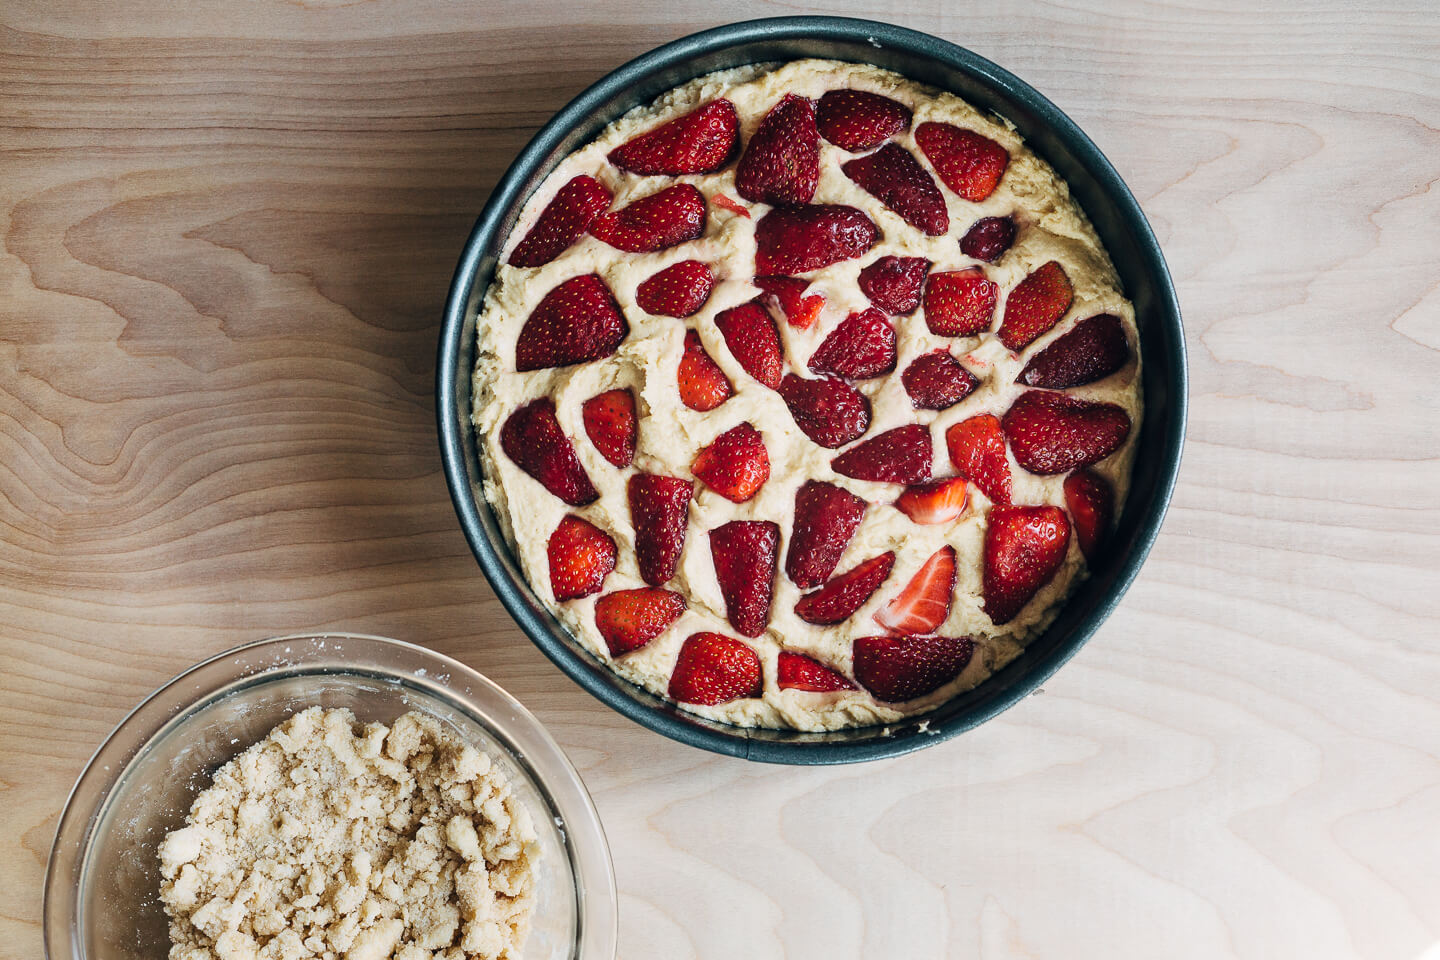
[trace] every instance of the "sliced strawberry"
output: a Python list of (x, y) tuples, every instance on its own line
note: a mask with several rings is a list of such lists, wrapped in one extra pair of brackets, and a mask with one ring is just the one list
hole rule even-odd
[(1110, 529), (1114, 514), (1114, 490), (1104, 478), (1089, 470), (1080, 470), (1067, 477), (1062, 485), (1066, 502), (1071, 515), (1078, 544), (1087, 561), (1093, 562), (1100, 544)]
[(982, 588), (984, 610), (995, 624), (1004, 624), (1015, 618), (1039, 589), (1051, 580), (1064, 560), (1069, 543), (1070, 527), (1064, 511), (1054, 505), (995, 507), (990, 511), (984, 545)]
[(1049, 261), (1024, 278), (1010, 293), (1005, 305), (1004, 316), (997, 336), (1008, 349), (1018, 352), (1054, 326), (1068, 310), (1073, 300), (1073, 289), (1063, 268), (1056, 261)]
[(683, 403), (689, 408), (703, 412), (714, 409), (724, 403), (732, 395), (732, 387), (722, 370), (706, 352), (698, 333), (689, 329), (685, 336), (684, 351), (677, 370), (677, 385)]
[(947, 544), (935, 552), (925, 563), (898, 595), (874, 615), (874, 621), (893, 635), (929, 634), (941, 625), (948, 616), (956, 578), (956, 551)]
[(781, 651), (777, 658), (777, 684), (780, 689), (794, 689), (809, 692), (833, 692), (856, 689), (854, 684), (837, 672), (806, 656), (788, 651)]
[(895, 560), (894, 552), (888, 552), (865, 561), (848, 571), (832, 579), (819, 589), (802, 597), (795, 607), (796, 615), (806, 622), (818, 625), (831, 625), (840, 623), (852, 616), (869, 598), (887, 577)]
[(832, 467), (836, 472), (861, 480), (907, 484), (916, 483), (930, 479), (933, 466), (933, 446), (928, 426), (913, 424), (886, 431), (850, 449), (833, 460)]
[(772, 209), (761, 218), (756, 227), (756, 275), (808, 273), (841, 261), (861, 256), (875, 244), (880, 234), (874, 223), (860, 210), (845, 205), (807, 205)]
[(864, 499), (838, 486), (825, 482), (809, 480), (797, 491), (795, 500), (794, 523), (785, 562), (786, 573), (795, 584), (803, 589), (819, 586), (830, 577), (846, 547), (861, 523), (866, 507)]
[(921, 302), (921, 289), (931, 264), (929, 260), (917, 257), (900, 257), (887, 255), (879, 258), (860, 271), (858, 282), (860, 288), (874, 306), (892, 315), (907, 315), (915, 310)]
[(699, 310), (709, 298), (714, 282), (713, 274), (707, 265), (695, 260), (683, 260), (658, 272), (639, 284), (636, 291), (636, 303), (649, 314), (679, 318), (689, 317)]
[(895, 502), (895, 506), (909, 517), (914, 523), (926, 525), (948, 523), (960, 517), (965, 511), (968, 501), (968, 483), (964, 478), (950, 477), (926, 482), (908, 487)]
[(807, 98), (786, 94), (768, 113), (752, 136), (741, 158), (736, 173), (736, 190), (745, 200), (780, 205), (806, 204), (812, 199), (819, 177), (819, 147), (814, 104)]
[(818, 293), (808, 296), (804, 295), (810, 282), (801, 278), (786, 276), (754, 277), (753, 282), (781, 312), (790, 326), (796, 329), (808, 329), (818, 318), (825, 301), (824, 297)]
[(783, 379), (779, 391), (798, 427), (815, 443), (826, 448), (838, 448), (863, 435), (870, 425), (871, 411), (869, 400), (856, 389), (842, 380), (830, 377), (807, 379), (788, 373)]
[(688, 637), (680, 651), (668, 686), (669, 696), (677, 701), (706, 706), (711, 706), (746, 697), (759, 697), (763, 691), (763, 676), (759, 656), (746, 644), (717, 633), (701, 632)]
[(943, 410), (961, 401), (979, 385), (979, 380), (965, 368), (947, 350), (939, 349), (922, 355), (914, 360), (901, 375), (902, 383), (916, 409)]
[(723, 433), (697, 455), (692, 465), (692, 472), (711, 489), (725, 498), (737, 503), (750, 500), (770, 476), (770, 463), (763, 439), (750, 423), (744, 422)]
[(604, 458), (617, 467), (623, 468), (632, 462), (636, 448), (637, 420), (633, 395), (626, 389), (616, 389), (601, 393), (583, 403), (582, 412), (584, 427), (591, 441)]
[(516, 369), (521, 372), (583, 363), (613, 354), (629, 332), (628, 325), (608, 287), (598, 275), (588, 274), (566, 280), (547, 293), (523, 325), (516, 342)]
[(722, 193), (714, 193), (711, 198), (715, 205), (720, 207), (732, 213), (747, 219), (751, 219), (751, 214), (748, 208), (738, 201)]
[(993, 263), (1013, 244), (1016, 228), (1013, 218), (1008, 217), (986, 217), (975, 222), (960, 241), (961, 252), (975, 259)]
[(501, 429), (501, 446), (506, 455), (521, 469), (566, 503), (573, 506), (582, 506), (594, 502), (599, 496), (575, 453), (572, 443), (562, 430), (557, 419), (553, 401), (547, 397), (542, 397), (513, 412)]
[(949, 219), (945, 201), (931, 176), (907, 150), (895, 143), (888, 143), (875, 152), (846, 162), (840, 167), (846, 176), (915, 228), (931, 236), (943, 235), (949, 229)]
[(928, 327), (935, 335), (952, 337), (977, 335), (989, 329), (992, 322), (998, 293), (998, 285), (987, 279), (977, 267), (959, 271), (932, 274), (929, 278), (924, 293), (925, 319)]
[(749, 375), (770, 389), (779, 389), (784, 363), (784, 358), (776, 325), (765, 307), (758, 300), (747, 302), (720, 312), (714, 320), (732, 354)]
[(1027, 471), (1042, 475), (1062, 473), (1098, 462), (1111, 454), (1122, 445), (1129, 433), (1131, 421), (1124, 409), (1113, 404), (1081, 400), (1063, 394), (1032, 390), (1020, 395), (1003, 418), (1002, 427), (1017, 462)]
[(878, 376), (894, 370), (897, 358), (896, 335), (894, 328), (884, 313), (872, 307), (852, 314), (838, 325), (821, 344), (809, 361), (809, 369), (816, 373), (830, 373), (851, 379), (865, 379)]
[(511, 252), (509, 263), (517, 267), (537, 267), (552, 261), (580, 238), (593, 220), (607, 209), (612, 199), (610, 191), (598, 181), (586, 175), (578, 175), (562, 186), (542, 212), (529, 232)]
[(607, 576), (615, 569), (617, 549), (613, 539), (593, 524), (577, 516), (566, 515), (550, 537), (547, 546), (551, 586), (556, 602), (582, 597), (600, 591)]
[(1031, 358), (1016, 381), (1034, 387), (1060, 389), (1084, 385), (1100, 380), (1122, 369), (1129, 360), (1129, 349), (1123, 326), (1117, 317), (1107, 314), (1100, 314), (1080, 321), (1068, 332), (1060, 336)]
[(1012, 483), (1004, 436), (999, 418), (984, 413), (953, 425), (946, 430), (946, 440), (949, 456), (957, 472), (976, 486), (994, 503), (1008, 505), (1011, 501)]
[(630, 478), (627, 487), (628, 499), (635, 536), (635, 551), (641, 577), (648, 584), (659, 587), (675, 576), (688, 528), (688, 512), (693, 493), (693, 481), (659, 475), (637, 473)]
[(1003, 146), (975, 132), (948, 124), (929, 122), (917, 126), (915, 140), (946, 186), (962, 198), (974, 202), (982, 201), (994, 191), (1008, 164), (1009, 155)]
[(739, 125), (735, 107), (726, 99), (717, 99), (689, 113), (632, 138), (610, 152), (609, 159), (615, 166), (640, 175), (682, 175), (712, 173), (724, 165), (736, 143)]
[(681, 594), (655, 587), (646, 587), (612, 592), (599, 598), (595, 605), (595, 617), (596, 625), (612, 656), (619, 656), (644, 646), (664, 632), (686, 610), (687, 602)]
[(855, 152), (872, 149), (908, 127), (912, 117), (912, 110), (897, 101), (871, 92), (848, 89), (827, 91), (818, 101), (817, 124), (820, 133), (826, 140), (848, 151)]
[(884, 636), (859, 638), (853, 644), (853, 669), (856, 680), (880, 701), (896, 703), (916, 699), (936, 690), (957, 678), (973, 656), (974, 642), (968, 637), (955, 638), (935, 636)]
[(601, 215), (592, 222), (589, 229), (590, 234), (620, 251), (643, 253), (663, 250), (697, 238), (703, 233), (707, 208), (703, 194), (693, 184), (681, 183), (634, 201), (624, 208)]
[(727, 619), (738, 632), (749, 637), (759, 636), (768, 624), (774, 576), (776, 571), (779, 528), (774, 522), (735, 520), (711, 531), (710, 536), (713, 563), (726, 608)]

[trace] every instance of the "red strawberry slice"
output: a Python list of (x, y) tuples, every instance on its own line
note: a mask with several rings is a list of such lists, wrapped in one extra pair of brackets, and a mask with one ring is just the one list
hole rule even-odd
[(894, 370), (897, 358), (896, 335), (894, 328), (884, 313), (872, 307), (852, 314), (839, 324), (821, 344), (809, 361), (809, 369), (816, 373), (829, 373), (852, 379), (865, 379), (878, 376)]
[(841, 168), (845, 175), (912, 226), (931, 236), (943, 235), (950, 227), (945, 201), (931, 176), (907, 150), (895, 143), (888, 143), (875, 152), (846, 162)]
[(751, 219), (751, 213), (744, 205), (725, 194), (721, 193), (714, 193), (711, 198), (715, 205), (720, 207), (732, 213), (747, 219)]
[(630, 478), (627, 487), (628, 499), (635, 536), (635, 551), (641, 577), (648, 584), (659, 587), (675, 576), (688, 528), (688, 512), (693, 493), (693, 481), (666, 476), (638, 473)]
[(744, 643), (717, 633), (701, 632), (688, 637), (680, 651), (668, 686), (669, 696), (676, 701), (706, 706), (711, 706), (746, 697), (759, 697), (763, 691), (762, 667), (757, 653)]
[(928, 426), (914, 424), (893, 429), (880, 434), (843, 453), (832, 461), (832, 468), (843, 475), (866, 481), (911, 484), (930, 479), (933, 466), (933, 446)]
[(761, 218), (756, 227), (756, 275), (808, 273), (841, 261), (861, 256), (875, 244), (880, 232), (866, 214), (855, 208), (842, 205), (807, 205), (772, 209)]
[(513, 412), (501, 429), (501, 446), (506, 455), (522, 470), (567, 504), (580, 507), (594, 502), (599, 496), (575, 453), (572, 443), (560, 427), (553, 402), (549, 397), (542, 397)]
[(681, 183), (634, 201), (625, 207), (597, 217), (589, 227), (590, 234), (619, 250), (636, 253), (652, 252), (666, 249), (697, 238), (703, 233), (706, 214), (706, 203), (703, 195), (693, 184)]
[(874, 306), (892, 315), (908, 315), (919, 306), (921, 299), (921, 289), (931, 264), (926, 258), (887, 256), (878, 259), (861, 270), (858, 279), (859, 287)]
[(911, 110), (899, 102), (881, 95), (865, 91), (842, 89), (828, 91), (819, 100), (817, 111), (817, 125), (820, 133), (826, 140), (848, 151), (855, 152), (871, 149), (909, 127), (912, 116)]
[(778, 331), (772, 317), (758, 300), (744, 303), (720, 312), (714, 320), (732, 354), (748, 374), (770, 389), (779, 389), (784, 365), (784, 360)]
[(830, 577), (846, 547), (861, 523), (866, 507), (864, 499), (834, 484), (812, 480), (806, 482), (796, 493), (793, 528), (785, 563), (786, 573), (795, 584), (803, 589), (819, 586)]
[(995, 504), (1010, 504), (1012, 495), (1011, 476), (1000, 418), (984, 413), (953, 425), (946, 430), (946, 440), (949, 456), (957, 472), (972, 483)]
[(547, 293), (523, 325), (516, 342), (516, 369), (520, 372), (582, 363), (612, 355), (629, 332), (628, 325), (608, 287), (598, 275), (588, 274), (566, 280)]
[(852, 616), (870, 597), (888, 576), (895, 559), (894, 552), (888, 552), (865, 561), (848, 571), (832, 579), (819, 589), (802, 597), (795, 607), (796, 615), (806, 622), (818, 625), (831, 625), (840, 623)]
[(679, 318), (689, 317), (699, 310), (709, 298), (714, 282), (713, 274), (707, 265), (695, 260), (683, 260), (656, 273), (641, 283), (636, 289), (636, 302), (649, 314)]
[(711, 489), (725, 498), (737, 503), (744, 502), (754, 496), (770, 476), (769, 458), (761, 435), (746, 421), (723, 433), (697, 455), (692, 465), (692, 472)]
[(1114, 490), (1106, 480), (1090, 470), (1080, 470), (1067, 477), (1063, 484), (1066, 505), (1071, 515), (1078, 544), (1087, 561), (1093, 562), (1100, 544), (1110, 529), (1114, 514)]
[(927, 634), (939, 627), (948, 616), (956, 578), (956, 553), (953, 547), (946, 544), (932, 555), (897, 596), (873, 615), (875, 622), (891, 633), (896, 635)]
[(722, 370), (706, 352), (698, 333), (689, 329), (685, 336), (683, 353), (677, 371), (677, 385), (683, 403), (689, 408), (703, 412), (714, 409), (722, 404), (731, 396), (732, 387)]
[(969, 229), (960, 242), (961, 251), (967, 256), (980, 260), (993, 263), (1013, 244), (1016, 228), (1013, 219), (1008, 217), (987, 217), (976, 221)]
[(739, 125), (735, 107), (726, 99), (717, 99), (701, 107), (633, 138), (611, 151), (609, 161), (616, 166), (640, 175), (682, 175), (712, 173), (724, 165), (736, 143)]
[(509, 263), (517, 267), (537, 267), (552, 261), (580, 238), (593, 220), (607, 209), (612, 199), (610, 191), (596, 179), (580, 174), (562, 186), (542, 212), (529, 232), (511, 252)]
[(1056, 261), (1049, 261), (1024, 278), (1011, 292), (1006, 302), (1002, 323), (997, 336), (1008, 349), (1018, 352), (1054, 326), (1068, 310), (1073, 300), (1073, 289), (1063, 268)]
[(804, 295), (810, 281), (799, 278), (787, 276), (754, 277), (753, 282), (782, 313), (790, 326), (796, 329), (808, 329), (818, 318), (825, 301), (821, 294)]
[(932, 274), (929, 278), (924, 292), (925, 320), (931, 332), (941, 336), (973, 336), (988, 330), (992, 322), (998, 293), (998, 285), (987, 279), (977, 267), (966, 270)]
[(1128, 414), (1119, 406), (1107, 403), (1085, 401), (1062, 394), (1030, 390), (1017, 399), (1002, 420), (1002, 428), (1017, 461), (1025, 470), (1042, 475), (1063, 473), (1101, 461), (1120, 447), (1128, 435), (1131, 424)]
[(788, 373), (783, 379), (779, 391), (798, 427), (813, 441), (824, 448), (838, 448), (863, 435), (868, 428), (871, 416), (870, 401), (857, 390), (842, 380), (829, 377), (807, 379)]
[(583, 597), (599, 591), (609, 573), (613, 571), (616, 563), (617, 549), (613, 539), (593, 524), (577, 516), (566, 515), (550, 537), (547, 546), (551, 587), (557, 602)]
[(944, 123), (928, 122), (917, 126), (915, 140), (945, 185), (962, 198), (974, 202), (982, 201), (994, 191), (1008, 164), (1009, 155), (1003, 146), (975, 132)]
[(854, 684), (840, 674), (809, 657), (788, 651), (781, 651), (777, 658), (777, 684), (780, 689), (793, 689), (809, 692), (834, 692), (855, 689)]
[(736, 188), (741, 197), (749, 201), (783, 205), (806, 204), (812, 199), (819, 177), (819, 146), (814, 104), (807, 98), (786, 94), (766, 115), (747, 145), (736, 172)]
[(948, 351), (941, 349), (923, 354), (911, 363), (902, 374), (902, 383), (917, 409), (943, 410), (961, 401), (979, 385), (979, 380), (958, 362)]
[(1060, 336), (1030, 359), (1016, 381), (1034, 387), (1060, 389), (1084, 385), (1107, 377), (1123, 368), (1129, 359), (1129, 348), (1121, 321), (1113, 315), (1100, 314), (1080, 321), (1068, 332)]
[(965, 511), (968, 501), (968, 483), (964, 478), (952, 477), (927, 482), (908, 487), (895, 502), (895, 506), (909, 517), (914, 523), (926, 525), (948, 523), (960, 517)]
[(710, 536), (713, 563), (726, 608), (727, 620), (742, 635), (753, 637), (760, 635), (768, 624), (774, 576), (776, 571), (779, 528), (777, 524), (767, 521), (742, 521), (736, 520), (712, 530)]
[(636, 448), (637, 420), (633, 395), (626, 389), (616, 389), (601, 393), (583, 403), (582, 412), (584, 427), (591, 441), (604, 458), (617, 467), (623, 468), (632, 462)]
[(596, 625), (612, 656), (619, 656), (644, 646), (664, 632), (686, 610), (687, 602), (681, 594), (655, 587), (646, 587), (612, 592), (601, 597), (596, 601), (595, 614)]
[(1065, 558), (1070, 536), (1070, 527), (1064, 511), (1054, 505), (995, 507), (990, 511), (984, 545), (982, 586), (983, 608), (994, 624), (1001, 625), (1014, 619), (1038, 590), (1051, 580)]
[(853, 646), (853, 669), (856, 680), (878, 700), (896, 703), (916, 699), (936, 690), (957, 678), (973, 656), (974, 642), (968, 637), (955, 638), (935, 636), (883, 636), (856, 639)]

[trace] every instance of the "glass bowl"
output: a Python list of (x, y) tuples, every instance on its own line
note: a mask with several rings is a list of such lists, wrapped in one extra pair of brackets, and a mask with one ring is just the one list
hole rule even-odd
[(411, 709), (433, 716), (490, 757), (508, 777), (516, 797), (530, 810), (538, 834), (537, 903), (521, 960), (614, 960), (618, 910), (611, 858), (597, 812), (575, 768), (534, 716), (499, 686), (458, 661), (411, 644), (375, 636), (328, 634), (280, 637), (241, 646), (200, 663), (162, 686), (126, 717), (99, 748), (74, 786), (60, 819), (45, 880), (44, 937), (49, 960), (158, 960), (168, 953), (167, 919), (160, 902), (157, 845), (167, 832), (180, 826), (195, 795), (209, 783), (215, 771), (296, 711), (315, 705), (349, 708), (361, 722), (390, 722)]

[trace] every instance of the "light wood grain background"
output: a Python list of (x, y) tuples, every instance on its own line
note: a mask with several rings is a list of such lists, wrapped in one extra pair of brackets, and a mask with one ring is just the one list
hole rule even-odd
[[(288, 631), (343, 628), (413, 639), (476, 665), (536, 709), (587, 777), (614, 846), (625, 958), (872, 958), (1434, 958), (1440, 950), (1440, 16), (1433, 2), (1341, 3), (886, 2), (813, 8), (778, 2), (530, 2), (5, 0), (0, 7), (0, 956), (40, 956), (40, 882), (59, 807), (90, 751), (130, 707), (171, 674), (231, 644)], [(1139, 580), (1101, 634), (1039, 694), (978, 731), (905, 759), (842, 769), (773, 769), (710, 756), (659, 738), (602, 708), (535, 652), (493, 599), (460, 537), (439, 471), (430, 390), (439, 312), (458, 249), (491, 184), (541, 122), (593, 79), (648, 47), (726, 20), (805, 12), (858, 13), (919, 27), (966, 45), (1024, 76), (1071, 114), (1112, 158), (1152, 218), (1180, 287), (1193, 371), (1192, 423), (1182, 481), (1163, 535)]]

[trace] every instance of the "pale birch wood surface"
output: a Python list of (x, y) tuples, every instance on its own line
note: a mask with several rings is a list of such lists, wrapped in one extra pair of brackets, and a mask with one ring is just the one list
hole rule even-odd
[[(472, 663), (536, 709), (582, 769), (610, 833), (620, 889), (624, 958), (906, 958), (1371, 958), (1409, 960), (1440, 954), (1440, 124), (1440, 12), (1431, 3), (1020, 3), (879, 2), (817, 9), (776, 2), (455, 3), (6, 0), (0, 7), (0, 852), (0, 956), (40, 956), (40, 882), (59, 807), (88, 755), (118, 719), (156, 685), (198, 659), (248, 639), (308, 629), (348, 629), (413, 639)], [(778, 769), (718, 758), (666, 741), (611, 713), (552, 668), (502, 612), (465, 549), (439, 471), (430, 388), (439, 312), (459, 247), (490, 186), (539, 124), (590, 81), (648, 47), (726, 20), (806, 12), (855, 13), (916, 26), (968, 46), (1025, 77), (1072, 115), (1109, 155), (1151, 216), (1179, 285), (1193, 370), (1192, 418), (1184, 472), (1164, 533), (1138, 582), (1102, 633), (1037, 695), (974, 733), (902, 760), (838, 769)]]

